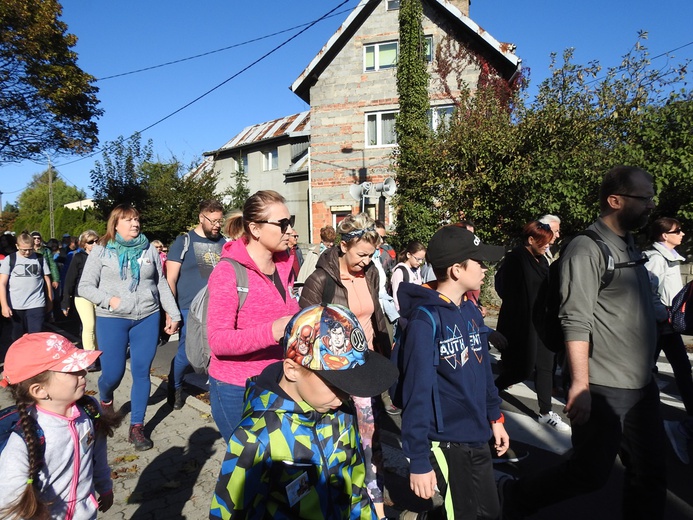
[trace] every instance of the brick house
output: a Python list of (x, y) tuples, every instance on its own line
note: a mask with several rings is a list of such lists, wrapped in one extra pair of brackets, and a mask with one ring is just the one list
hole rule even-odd
[[(295, 208), (303, 240), (314, 242), (321, 227), (328, 224), (335, 225), (344, 215), (364, 209), (381, 218), (389, 225), (392, 221), (392, 213), (384, 198), (372, 189), (359, 203), (350, 194), (350, 186), (365, 183), (379, 183), (395, 175), (390, 165), (390, 156), (395, 146), (394, 119), (398, 109), (396, 78), (399, 27), (398, 16), (399, 0), (362, 0), (291, 86), (293, 92), (310, 105), (310, 120), (304, 128), (310, 133), (305, 176), (297, 185), (302, 188), (305, 181), (305, 206)], [(508, 80), (520, 72), (521, 60), (513, 54), (514, 46), (500, 43), (469, 18), (469, 0), (423, 0), (423, 29), (427, 42), (427, 53), (432, 61), (436, 48), (446, 36), (479, 54)], [(452, 98), (444, 95), (438, 86), (440, 81), (429, 64), (431, 106), (430, 119), (432, 126), (453, 112)], [(275, 175), (265, 187), (273, 186), (286, 196), (289, 185), (285, 174), (283, 179)], [(470, 65), (464, 72), (464, 80), (471, 85), (476, 85), (479, 69)], [(291, 137), (287, 133), (280, 140), (294, 146)], [(453, 98), (456, 94), (455, 85), (449, 85)], [(244, 152), (236, 146), (235, 153)], [(311, 232), (307, 237), (303, 229)]]

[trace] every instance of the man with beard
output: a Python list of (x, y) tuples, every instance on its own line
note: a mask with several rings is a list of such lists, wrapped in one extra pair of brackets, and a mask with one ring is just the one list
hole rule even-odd
[(665, 436), (659, 409), (659, 392), (653, 377), (654, 352), (657, 336), (652, 293), (647, 273), (630, 232), (644, 226), (654, 206), (653, 176), (638, 168), (620, 166), (612, 169), (604, 177), (599, 193), (600, 217), (590, 226), (607, 244), (616, 263), (630, 262), (629, 266), (615, 270), (613, 280), (604, 290), (600, 290), (600, 282), (606, 267), (604, 258), (596, 242), (588, 236), (579, 235), (567, 246), (560, 264), (560, 319), (566, 343), (566, 354), (572, 380), (565, 410), (572, 424), (573, 451), (569, 459), (557, 466), (514, 481), (507, 478), (498, 481), (506, 519), (520, 517), (542, 507), (602, 488), (608, 480), (617, 454), (625, 467), (622, 517), (632, 519), (663, 519), (666, 494), (664, 440)]
[(170, 248), (166, 263), (166, 277), (170, 287), (177, 299), (183, 322), (179, 337), (179, 344), (177, 353), (172, 362), (168, 383), (168, 402), (176, 410), (182, 408), (184, 401), (182, 386), (184, 373), (189, 364), (185, 351), (185, 341), (187, 318), (190, 306), (196, 294), (205, 286), (214, 267), (219, 261), (224, 241), (221, 231), (224, 221), (223, 206), (218, 200), (203, 200), (199, 206), (198, 225), (188, 233), (178, 236)]

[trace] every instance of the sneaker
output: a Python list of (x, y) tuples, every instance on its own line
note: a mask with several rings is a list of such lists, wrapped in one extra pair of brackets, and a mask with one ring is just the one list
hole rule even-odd
[(132, 443), (137, 451), (145, 451), (150, 449), (153, 447), (153, 443), (150, 439), (146, 437), (144, 430), (144, 426), (141, 424), (135, 424), (130, 426), (129, 435), (129, 442)]
[(683, 430), (682, 425), (679, 421), (673, 421), (665, 420), (664, 423), (665, 430), (672, 446), (676, 454), (683, 464), (689, 464), (690, 460), (688, 450), (688, 443), (690, 439), (686, 432)]
[(550, 410), (547, 414), (539, 415), (538, 420), (539, 423), (549, 426), (553, 428), (557, 431), (563, 433), (571, 433), (571, 427), (566, 423), (562, 419), (558, 414)]
[(529, 456), (529, 452), (525, 450), (520, 449), (514, 450), (509, 447), (503, 455), (495, 455), (492, 460), (493, 464), (510, 463), (516, 463), (523, 460)]

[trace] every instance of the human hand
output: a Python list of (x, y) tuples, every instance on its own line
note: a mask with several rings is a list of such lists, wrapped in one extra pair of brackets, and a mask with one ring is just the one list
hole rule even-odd
[(410, 473), (410, 488), (417, 496), (423, 499), (431, 499), (435, 493), (437, 481), (436, 478), (435, 473), (432, 469), (430, 472), (423, 474)]
[(67, 317), (69, 313), (69, 308), (65, 309), (62, 310), (62, 311), (64, 315), (65, 316)]
[(2, 309), (2, 313), (3, 317), (7, 318), (11, 318), (12, 316), (12, 309), (9, 307), (3, 307)]
[(569, 389), (567, 403), (563, 410), (573, 425), (578, 425), (586, 423), (589, 419), (591, 411), (591, 395), (589, 390), (589, 386), (579, 386), (573, 383)]
[(121, 300), (119, 297), (115, 296), (109, 300), (109, 306), (111, 310), (114, 310), (118, 308), (120, 304)]
[(99, 511), (104, 512), (108, 511), (112, 505), (114, 500), (113, 491), (108, 491), (110, 492), (99, 495), (98, 501), (99, 507), (98, 506)]
[(59, 285), (59, 282), (55, 281), (57, 282), (52, 282), (51, 284), (53, 288), (54, 289), (58, 289)]
[(167, 334), (171, 335), (175, 333), (179, 330), (180, 322), (181, 321), (170, 321), (168, 325), (165, 326), (164, 330)]
[(285, 330), (286, 326), (292, 317), (290, 314), (289, 316), (285, 316), (278, 319), (273, 322), (272, 327), (272, 331), (275, 341), (279, 342), (284, 335)]
[(509, 436), (502, 423), (492, 423), (491, 426), (494, 439), (494, 448), (498, 456), (502, 456), (506, 452), (509, 447)]

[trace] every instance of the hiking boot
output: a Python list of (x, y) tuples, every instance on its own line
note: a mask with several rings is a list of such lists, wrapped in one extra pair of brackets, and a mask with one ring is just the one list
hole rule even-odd
[(666, 433), (674, 450), (674, 451), (683, 464), (689, 464), (690, 460), (688, 450), (688, 444), (690, 440), (682, 425), (679, 421), (672, 421), (666, 420), (663, 421)]
[(558, 414), (550, 410), (547, 414), (539, 415), (538, 419), (538, 423), (549, 426), (553, 428), (557, 431), (563, 433), (571, 433), (571, 427), (566, 423), (562, 419)]
[[(494, 455), (492, 460), (493, 464), (510, 463), (516, 463), (523, 460), (529, 456), (529, 452), (525, 450), (519, 449), (514, 450), (509, 447), (503, 455)], [(493, 451), (495, 452), (495, 448)]]
[(135, 424), (130, 426), (129, 435), (129, 442), (132, 443), (137, 451), (145, 451), (150, 449), (153, 447), (153, 443), (150, 439), (146, 437), (144, 430), (144, 426), (141, 424)]

